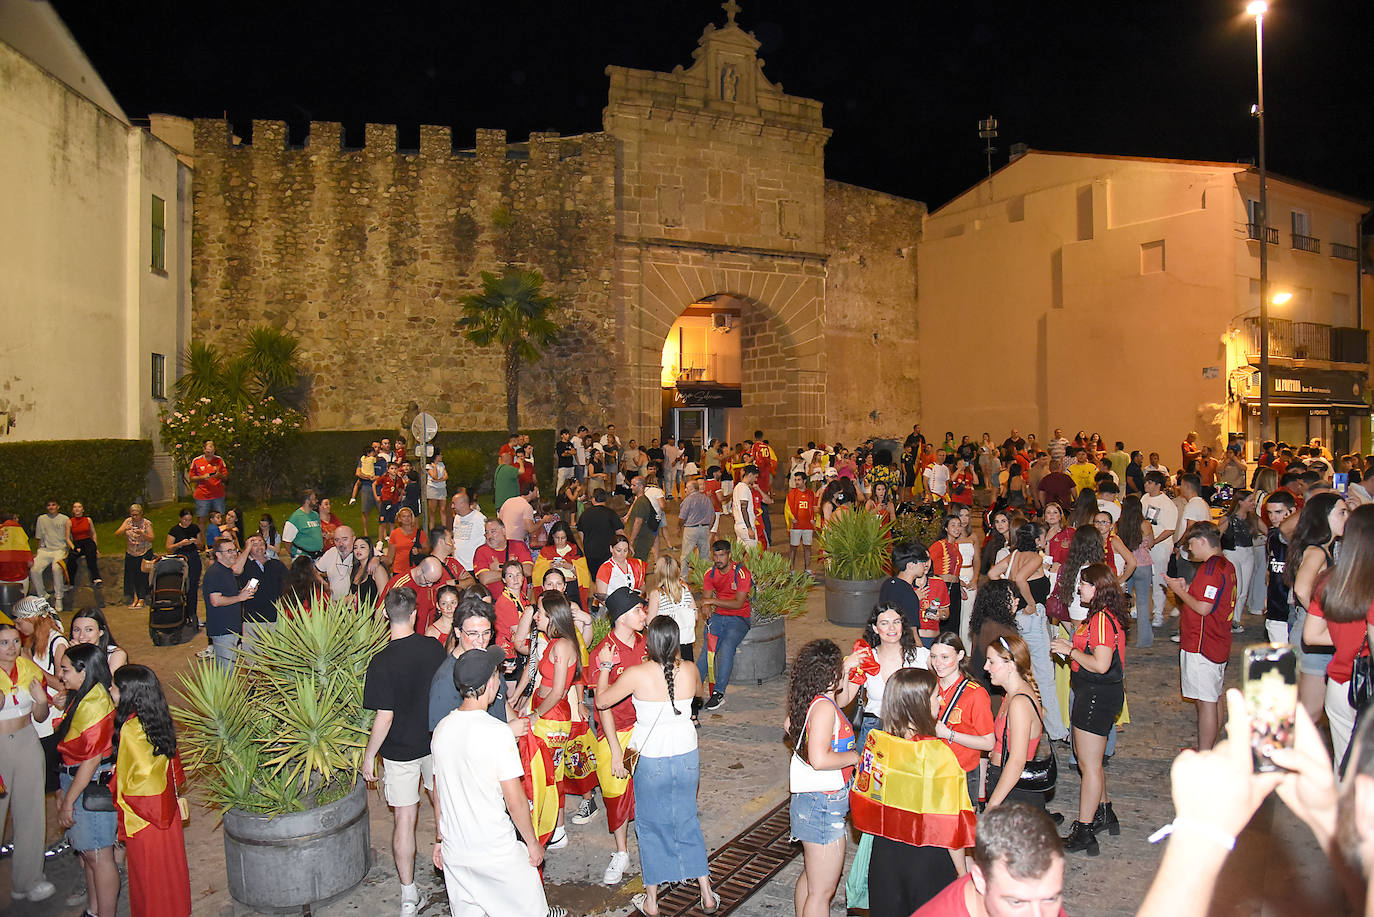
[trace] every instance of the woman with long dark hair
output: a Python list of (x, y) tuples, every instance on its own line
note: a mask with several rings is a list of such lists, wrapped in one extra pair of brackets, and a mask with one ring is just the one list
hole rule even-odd
[(1118, 535), (1125, 548), (1130, 551), (1136, 565), (1126, 585), (1128, 597), (1134, 596), (1134, 608), (1131, 615), (1137, 620), (1137, 648), (1151, 647), (1153, 641), (1153, 628), (1163, 626), (1162, 609), (1153, 609), (1153, 568), (1150, 550), (1153, 539), (1153, 527), (1145, 520), (1140, 496), (1133, 494), (1123, 499), (1121, 514), (1116, 526)]
[(961, 581), (960, 572), (963, 565), (963, 555), (959, 545), (964, 534), (962, 521), (957, 514), (950, 514), (943, 518), (939, 539), (930, 544), (931, 574), (944, 582), (949, 594), (949, 608), (947, 628), (956, 632), (964, 632), (963, 600), (968, 597), (968, 591)]
[[(883, 704), (884, 731), (899, 742), (916, 745), (908, 759), (919, 767), (909, 772), (888, 768), (884, 775), (884, 795), (914, 801), (909, 817), (874, 837), (869, 868), (869, 910), (872, 917), (908, 917), (966, 871), (964, 849), (973, 844), (974, 820), (969, 799), (946, 800), (948, 777), (961, 769), (958, 759), (946, 743), (936, 737), (936, 719), (942, 703), (936, 677), (926, 670), (908, 669), (894, 674)], [(900, 754), (907, 750), (890, 746), (889, 751)]]
[(1079, 594), (1090, 614), (1075, 631), (1072, 640), (1055, 639), (1051, 650), (1069, 660), (1072, 671), (1073, 704), (1071, 714), (1074, 751), (1082, 776), (1078, 816), (1064, 842), (1068, 852), (1083, 851), (1094, 857), (1099, 853), (1096, 831), (1105, 830), (1116, 836), (1121, 831), (1106, 790), (1104, 764), (1107, 740), (1124, 705), (1124, 651), (1127, 626), (1127, 601), (1114, 572), (1099, 562), (1086, 567), (1079, 579)]
[(940, 702), (936, 714), (935, 735), (948, 743), (966, 774), (971, 803), (977, 803), (981, 797), (981, 766), (983, 754), (991, 750), (994, 743), (991, 701), (987, 691), (966, 669), (966, 654), (964, 644), (956, 634), (946, 632), (939, 636), (930, 650), (930, 667), (936, 678)]
[(1349, 702), (1349, 686), (1356, 657), (1363, 651), (1368, 632), (1366, 622), (1374, 612), (1374, 504), (1364, 504), (1352, 511), (1345, 522), (1339, 558), (1318, 581), (1305, 619), (1302, 641), (1310, 646), (1331, 646), (1334, 651), (1327, 666), (1324, 705), (1331, 733), (1335, 761), (1343, 767), (1350, 741), (1356, 725), (1356, 712)]
[(449, 583), (440, 587), (436, 593), (436, 614), (426, 629), (425, 634), (450, 648), (454, 639), (455, 616), (459, 603), (459, 591), (455, 584)]
[(712, 891), (697, 803), (699, 760), (696, 731), (691, 718), (692, 699), (703, 692), (698, 670), (680, 658), (681, 635), (676, 621), (669, 615), (655, 617), (646, 628), (646, 661), (627, 668), (613, 684), (609, 684), (610, 665), (600, 664), (596, 693), (596, 707), (605, 711), (629, 695), (635, 708), (636, 722), (630, 744), (640, 754), (632, 785), (636, 803), (636, 826), (645, 892), (632, 900), (637, 910), (650, 917), (658, 913), (657, 889), (664, 883), (696, 881), (700, 889), (701, 910), (706, 914), (715, 913), (720, 903)]
[(119, 728), (115, 792), (120, 838), (126, 849), (131, 913), (144, 917), (188, 917), (192, 910), (187, 859), (176, 787), (182, 780), (173, 722), (160, 684), (152, 670), (140, 665), (125, 665), (113, 677), (112, 697), (116, 703), (115, 722)]
[(533, 583), (542, 583), (547, 569), (558, 569), (563, 576), (569, 597), (576, 604), (583, 604), (583, 592), (591, 589), (593, 582), (587, 561), (578, 546), (568, 523), (558, 520), (549, 530), (549, 542), (541, 548), (535, 559), (531, 577)]
[(990, 528), (984, 540), (981, 550), (980, 575), (986, 578), (996, 578), (989, 573), (995, 564), (1005, 559), (1010, 554), (1011, 544), (1010, 513), (1006, 508), (996, 508), (990, 514)]
[(1300, 655), (1299, 697), (1304, 707), (1315, 721), (1324, 707), (1326, 690), (1325, 673), (1331, 654), (1326, 652), (1309, 652), (1304, 648), (1305, 618), (1321, 574), (1334, 565), (1338, 543), (1344, 532), (1349, 510), (1344, 498), (1333, 492), (1316, 494), (1304, 503), (1294, 534), (1288, 547), (1284, 579), (1290, 590), (1289, 632)]
[(1016, 590), (1013, 584), (1005, 580), (992, 580), (984, 586), (974, 604), (970, 616), (969, 670), (988, 688), (992, 687), (984, 669), (988, 646), (1005, 636), (1019, 633), (1016, 612)]
[(71, 625), (71, 640), (73, 644), (89, 644), (98, 646), (107, 656), (107, 665), (112, 675), (128, 662), (127, 653), (116, 644), (102, 610), (93, 608), (79, 610), (74, 616)]
[(1042, 518), (1045, 529), (1045, 552), (1051, 559), (1050, 573), (1055, 573), (1067, 558), (1069, 546), (1072, 540), (1074, 529), (1065, 525), (1065, 515), (1063, 507), (1058, 502), (1050, 502), (1044, 506)]
[[(1040, 684), (1054, 684), (1054, 665), (1050, 650), (1051, 635), (1059, 629), (1049, 619), (1045, 608), (1051, 593), (1051, 581), (1046, 569), (1048, 565), (1045, 550), (1044, 528), (1038, 523), (1028, 521), (1014, 532), (1015, 549), (1008, 559), (1006, 577), (1015, 587), (1014, 615), (1016, 631), (1026, 643), (1031, 657), (1032, 670)], [(1057, 692), (1050, 692), (1042, 697), (1049, 736), (1057, 740), (1065, 739), (1068, 733), (1061, 710)], [(977, 661), (981, 665), (981, 652)]]
[(882, 728), (881, 715), (884, 687), (891, 676), (901, 669), (911, 667), (928, 668), (929, 651), (916, 640), (899, 607), (879, 603), (875, 608), (861, 637), (855, 641), (854, 650), (845, 660), (845, 667), (851, 678), (863, 688), (864, 700), (857, 713), (859, 721), (855, 747), (861, 748), (869, 730)]
[(4, 825), (7, 813), (13, 816), (13, 860), (11, 884), (13, 897), (20, 900), (42, 901), (51, 896), (56, 889), (43, 876), (45, 829), (44, 800), (46, 780), (45, 754), (34, 722), (47, 721), (49, 702), (44, 671), (22, 652), (22, 635), (12, 623), (0, 621), (0, 776), (8, 792), (0, 797), (0, 826)]
[[(576, 714), (580, 720), (581, 704), (570, 701), (582, 678), (582, 663), (571, 605), (565, 596), (553, 592), (541, 594), (532, 614), (533, 623), (542, 636), (531, 649), (531, 662), (538, 656), (538, 664), (527, 666), (513, 694), (521, 699), (532, 679), (534, 686), (529, 715), (532, 733), (545, 742), (558, 760)], [(567, 845), (563, 807), (564, 794), (560, 786), (558, 822), (549, 845), (559, 847)], [(498, 628), (501, 620), (498, 613)]]
[(1253, 546), (1261, 541), (1256, 496), (1251, 490), (1239, 489), (1234, 492), (1227, 512), (1218, 523), (1222, 533), (1222, 544), (1224, 555), (1234, 566), (1236, 579), (1235, 600), (1235, 621), (1238, 626), (1244, 614), (1256, 606), (1251, 591), (1255, 578), (1256, 557)]
[(810, 641), (799, 650), (790, 671), (786, 736), (793, 749), (789, 773), (791, 834), (803, 844), (803, 867), (794, 891), (796, 917), (827, 917), (844, 865), (849, 802), (848, 783), (859, 756), (853, 729), (842, 710), (852, 699), (858, 686), (844, 676), (844, 658), (838, 646), (828, 639)]
[(1096, 494), (1092, 489), (1082, 491), (1078, 494), (1068, 512), (1067, 517), (1066, 527), (1076, 530), (1085, 526), (1091, 526), (1098, 509)]
[(366, 536), (356, 536), (353, 548), (353, 570), (350, 582), (350, 593), (358, 603), (360, 612), (367, 614), (375, 613), (379, 605), (379, 595), (387, 580), (382, 562), (375, 554), (372, 544)]
[(61, 762), (59, 777), (62, 794), (59, 801), (58, 822), (67, 832), (68, 841), (81, 858), (87, 886), (87, 912), (95, 917), (115, 917), (120, 880), (113, 853), (117, 837), (116, 812), (88, 809), (82, 796), (89, 787), (107, 787), (113, 776), (114, 705), (109, 693), (111, 679), (104, 650), (90, 644), (71, 645), (59, 668), (59, 677), (68, 694), (64, 716), (55, 733)]

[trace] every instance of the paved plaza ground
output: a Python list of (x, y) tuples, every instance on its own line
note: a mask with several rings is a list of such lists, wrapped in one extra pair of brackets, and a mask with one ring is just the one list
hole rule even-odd
[[(1119, 917), (1134, 914), (1155, 872), (1162, 850), (1147, 843), (1147, 835), (1173, 818), (1167, 775), (1173, 756), (1196, 738), (1193, 708), (1178, 696), (1177, 646), (1168, 641), (1168, 628), (1152, 648), (1127, 652), (1127, 684), (1132, 723), (1122, 731), (1116, 755), (1107, 770), (1108, 787), (1124, 830), (1120, 837), (1101, 836), (1101, 857), (1069, 856), (1064, 900), (1069, 914)], [(700, 737), (701, 765), (700, 810), (708, 851), (716, 848), (786, 798), (788, 752), (781, 741), (786, 678), (765, 684), (732, 684), (724, 707), (704, 716)], [(1215, 917), (1292, 917), (1343, 913), (1324, 858), (1309, 833), (1279, 802), (1269, 800), (1239, 841), (1210, 912)], [(630, 897), (641, 889), (633, 829), (630, 833), (631, 869), (623, 885), (613, 889), (600, 885), (601, 874), (613, 848), (601, 810), (590, 824), (570, 827), (571, 846), (548, 854), (546, 878), (550, 903), (565, 905), (574, 916), (631, 912)], [(226, 890), (222, 840), (214, 814), (195, 806), (187, 837), (195, 915), (242, 917), (256, 913), (233, 902)], [(342, 900), (313, 910), (319, 916), (398, 914), (399, 890), (389, 849), (390, 816), (377, 793), (370, 796), (373, 867), (365, 882)], [(167, 685), (189, 666), (203, 639), (181, 647), (152, 647), (147, 638), (146, 613), (119, 606), (109, 609), (112, 630), (133, 660), (153, 666)], [(16, 917), (80, 917), (82, 906), (64, 906), (64, 899), (82, 882), (75, 858), (66, 855), (48, 863), (47, 876), (59, 887), (56, 897), (40, 904), (15, 902), (7, 913)], [(827, 636), (847, 649), (859, 632), (827, 623), (823, 588), (812, 589), (805, 614), (786, 625), (789, 656), (808, 640)], [(745, 917), (792, 914), (792, 887), (802, 863), (798, 858), (736, 911)], [(1076, 808), (1079, 781), (1063, 745), (1057, 745), (1061, 784), (1050, 810), (1072, 813)], [(449, 913), (441, 878), (432, 868), (420, 868), (417, 880), (433, 899), (423, 913), (432, 917)], [(1246, 619), (1246, 636), (1237, 640), (1227, 685), (1237, 683), (1239, 647), (1264, 638), (1260, 619)], [(419, 838), (433, 837), (432, 811), (422, 803)], [(8, 897), (10, 869), (7, 861), (0, 862), (0, 901)], [(831, 910), (836, 917), (846, 914), (842, 888)], [(58, 835), (50, 804), (49, 838)], [(119, 915), (129, 914), (127, 898), (121, 898)]]

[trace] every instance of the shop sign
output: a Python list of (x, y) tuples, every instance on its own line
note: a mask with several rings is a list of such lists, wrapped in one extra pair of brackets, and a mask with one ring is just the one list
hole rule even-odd
[(742, 396), (741, 389), (737, 387), (714, 385), (693, 385), (678, 384), (673, 391), (673, 407), (702, 407), (717, 408), (742, 407)]
[(1328, 371), (1310, 371), (1296, 372), (1273, 372), (1271, 394), (1289, 400), (1320, 402), (1337, 402), (1362, 401), (1364, 396), (1362, 381), (1357, 374)]

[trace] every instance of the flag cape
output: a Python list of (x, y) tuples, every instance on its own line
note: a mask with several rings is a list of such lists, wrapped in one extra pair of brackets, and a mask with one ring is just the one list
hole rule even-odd
[(707, 674), (708, 691), (714, 692), (715, 678), (715, 659), (718, 642), (718, 636), (707, 629), (706, 634)]
[(522, 779), (526, 794), (531, 804), (531, 813), (534, 830), (541, 844), (547, 844), (555, 829), (561, 805), (561, 798), (558, 792), (552, 755), (548, 748), (532, 732), (528, 732), (518, 742), (521, 760), (526, 770)]
[[(611, 769), (611, 749), (603, 736), (597, 740), (595, 759), (597, 779), (602, 791), (603, 801), (606, 810), (608, 829), (611, 833), (634, 818), (635, 807), (632, 789), (632, 777), (620, 778), (613, 775)], [(621, 750), (625, 749), (632, 735), (633, 729), (616, 732)]]
[(587, 795), (598, 785), (597, 764), (597, 739), (585, 722), (571, 723), (570, 735), (564, 745), (558, 765), (558, 781), (560, 789), (565, 795)]
[(95, 684), (72, 713), (69, 714), (71, 721), (64, 740), (56, 746), (65, 764), (76, 764), (95, 758), (104, 758), (110, 756), (113, 748), (114, 722), (114, 705), (106, 688), (100, 684)]
[(856, 830), (912, 845), (960, 849), (974, 845), (975, 817), (968, 794), (966, 774), (947, 745), (939, 739), (905, 740), (875, 729), (869, 733), (850, 795), (850, 808)]
[(29, 687), (36, 678), (46, 688), (44, 672), (31, 660), (21, 655), (16, 660), (16, 680), (12, 681), (9, 673), (0, 666), (0, 694), (11, 695), (19, 693), (28, 694)]
[(161, 830), (169, 829), (173, 821), (180, 822), (180, 813), (174, 784), (173, 763), (164, 756), (156, 755), (143, 727), (137, 717), (131, 717), (120, 730), (120, 743), (115, 773), (115, 789), (121, 839), (125, 840), (150, 827)]

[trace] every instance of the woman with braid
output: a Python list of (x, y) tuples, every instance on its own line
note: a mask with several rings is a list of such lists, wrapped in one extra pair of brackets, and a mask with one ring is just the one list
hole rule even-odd
[(603, 710), (631, 696), (636, 716), (630, 747), (640, 753), (632, 784), (635, 801), (635, 819), (645, 891), (631, 899), (638, 910), (649, 917), (658, 914), (657, 891), (662, 883), (698, 881), (702, 913), (714, 914), (720, 902), (711, 889), (704, 841), (697, 806), (699, 763), (696, 731), (691, 718), (691, 701), (703, 692), (697, 667), (681, 661), (679, 625), (669, 616), (659, 616), (647, 625), (647, 660), (629, 668), (611, 685), (608, 667), (599, 667), (596, 694), (596, 706)]

